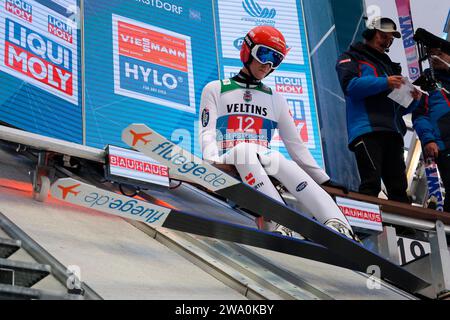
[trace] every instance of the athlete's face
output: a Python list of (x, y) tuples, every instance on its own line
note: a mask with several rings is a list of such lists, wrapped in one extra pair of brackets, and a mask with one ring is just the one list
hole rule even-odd
[(256, 79), (261, 80), (265, 78), (271, 70), (271, 64), (262, 64), (257, 61), (254, 58), (249, 66), (250, 70)]

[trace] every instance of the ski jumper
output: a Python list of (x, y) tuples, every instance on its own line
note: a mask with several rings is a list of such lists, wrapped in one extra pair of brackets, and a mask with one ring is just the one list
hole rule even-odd
[[(319, 185), (329, 180), (329, 176), (320, 168), (301, 139), (296, 127), (288, 104), (285, 98), (260, 82), (250, 83), (240, 75), (231, 79), (212, 81), (202, 91), (200, 118), (200, 141), (203, 159), (217, 163), (230, 164), (235, 166), (242, 180), (250, 186), (280, 202), (285, 203), (268, 176), (272, 176), (281, 182), (298, 201), (300, 210), (315, 217), (318, 221), (325, 224), (329, 219), (338, 219), (351, 229), (345, 217), (333, 200)], [(286, 159), (280, 152), (270, 149), (270, 142), (274, 134), (275, 129), (279, 130), (280, 136), (293, 160)]]

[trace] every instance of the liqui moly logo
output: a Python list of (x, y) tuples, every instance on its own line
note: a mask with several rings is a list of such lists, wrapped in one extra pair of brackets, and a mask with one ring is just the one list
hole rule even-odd
[(73, 92), (72, 55), (71, 50), (44, 36), (39, 33), (28, 28), (27, 27), (9, 19), (6, 19), (6, 32), (4, 62), (7, 67), (30, 78), (55, 89), (62, 93), (72, 96)]
[(277, 92), (289, 94), (303, 94), (304, 92), (302, 79), (297, 77), (291, 77), (275, 76), (275, 87)]
[(70, 178), (58, 179), (52, 186), (51, 191), (52, 196), (58, 199), (87, 208), (97, 210), (105, 213), (148, 223), (157, 226), (161, 226), (169, 214), (171, 210), (169, 209), (121, 195), (86, 184)]
[(69, 43), (73, 43), (73, 31), (72, 27), (67, 24), (59, 19), (49, 14), (48, 19), (48, 29), (49, 33), (54, 35), (60, 38)]
[(26, 2), (22, 0), (6, 0), (5, 5), (5, 7), (6, 11), (30, 23), (32, 23), (32, 6)]
[(125, 157), (118, 156), (114, 155), (110, 155), (109, 158), (110, 164), (111, 166), (130, 170), (137, 171), (143, 173), (154, 175), (165, 177), (169, 176), (167, 167), (147, 162), (143, 161), (136, 160)]

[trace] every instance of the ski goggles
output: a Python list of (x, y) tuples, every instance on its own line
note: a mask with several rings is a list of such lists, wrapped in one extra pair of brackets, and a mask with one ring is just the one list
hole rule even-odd
[(282, 53), (264, 45), (259, 45), (254, 46), (251, 52), (252, 55), (255, 60), (262, 64), (266, 64), (270, 63), (272, 68), (272, 69), (276, 69), (280, 65), (283, 60), (285, 56)]

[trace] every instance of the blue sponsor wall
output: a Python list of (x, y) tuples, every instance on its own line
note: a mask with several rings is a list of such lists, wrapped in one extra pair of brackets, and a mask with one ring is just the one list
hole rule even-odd
[(67, 1), (72, 5), (62, 6), (52, 1), (44, 0), (35, 1), (31, 0), (23, 1), (0, 0), (0, 121), (15, 127), (22, 128), (35, 133), (54, 137), (82, 144), (82, 119), (80, 78), (80, 34), (76, 14), (77, 0)]

